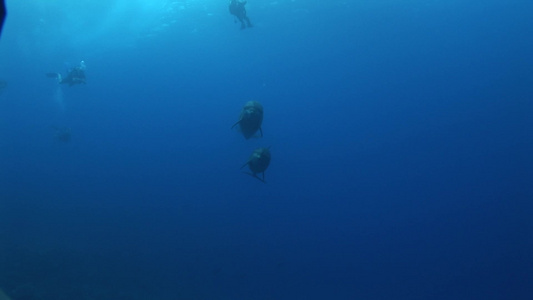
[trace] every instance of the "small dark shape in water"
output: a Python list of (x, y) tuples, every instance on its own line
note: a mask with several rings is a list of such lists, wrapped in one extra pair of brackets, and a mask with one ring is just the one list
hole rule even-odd
[(71, 139), (71, 129), (68, 127), (57, 127), (53, 126), (52, 128), (55, 130), (56, 130), (55, 138), (59, 141), (64, 142), (69, 142)]
[(6, 16), (6, 10), (4, 0), (0, 0), (0, 36), (2, 31), (4, 21)]
[(255, 101), (250, 101), (245, 104), (242, 110), (238, 121), (230, 128), (234, 128), (238, 124), (242, 133), (245, 138), (248, 139), (252, 137), (259, 130), (262, 138), (263, 134), (261, 127), (263, 119), (263, 107), (259, 102)]
[[(270, 164), (271, 156), (269, 148), (265, 148), (261, 147), (263, 148), (258, 148), (254, 150), (248, 161), (241, 167), (241, 169), (247, 165), (252, 173), (245, 173), (254, 177), (260, 180), (265, 184), (265, 177), (264, 173)], [(258, 172), (262, 174), (262, 178), (257, 176)]]
[(70, 87), (77, 84), (84, 84), (86, 83), (86, 79), (85, 72), (86, 66), (84, 61), (81, 61), (79, 65), (73, 68), (69, 69), (66, 76), (63, 76), (59, 73), (46, 73), (46, 76), (50, 78), (56, 78), (60, 84), (68, 84)]
[(247, 1), (237, 0), (231, 0), (229, 4), (229, 10), (231, 15), (233, 15), (240, 21), (241, 25), (241, 29), (245, 29), (246, 27), (250, 28), (253, 27), (248, 17), (247, 18), (247, 13), (245, 7)]
[(1, 94), (3, 90), (7, 87), (7, 82), (2, 80), (0, 80), (0, 94)]

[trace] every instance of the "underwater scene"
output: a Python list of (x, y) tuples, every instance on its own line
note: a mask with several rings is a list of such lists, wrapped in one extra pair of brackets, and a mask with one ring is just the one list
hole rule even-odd
[(7, 13), (0, 37), (0, 300), (356, 300), (533, 300), (533, 1), (525, 0), (82, 0), (4, 0)]

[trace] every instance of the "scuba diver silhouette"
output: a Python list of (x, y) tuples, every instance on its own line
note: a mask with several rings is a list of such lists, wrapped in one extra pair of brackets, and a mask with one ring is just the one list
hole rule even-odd
[(248, 1), (234, 0), (230, 0), (229, 7), (230, 14), (233, 15), (240, 21), (241, 25), (241, 29), (245, 29), (247, 26), (248, 28), (253, 27), (253, 26), (250, 21), (246, 14), (246, 11), (245, 6), (247, 2)]
[(57, 78), (59, 83), (62, 84), (67, 84), (70, 86), (72, 86), (76, 84), (85, 84), (86, 82), (85, 72), (86, 66), (84, 61), (81, 61), (79, 65), (75, 67), (68, 70), (67, 76), (63, 77), (60, 73), (47, 73), (46, 76), (52, 78)]

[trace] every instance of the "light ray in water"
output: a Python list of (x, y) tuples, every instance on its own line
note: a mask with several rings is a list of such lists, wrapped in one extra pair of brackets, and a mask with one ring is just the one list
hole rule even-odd
[(54, 100), (58, 106), (61, 111), (63, 111), (65, 110), (65, 106), (63, 92), (61, 87), (58, 83), (56, 90), (54, 94)]

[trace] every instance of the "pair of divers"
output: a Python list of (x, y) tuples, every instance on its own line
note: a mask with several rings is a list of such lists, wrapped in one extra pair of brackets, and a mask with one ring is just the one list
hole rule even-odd
[[(239, 119), (231, 128), (233, 128), (238, 125), (242, 134), (247, 140), (255, 136), (255, 133), (259, 131), (262, 138), (263, 134), (261, 126), (263, 119), (263, 107), (258, 101), (249, 101), (244, 106), (241, 112)], [(254, 150), (248, 161), (240, 168), (242, 169), (247, 165), (252, 173), (245, 172), (245, 173), (254, 177), (265, 183), (265, 177), (264, 173), (270, 164), (271, 156), (269, 148), (260, 147)], [(261, 178), (256, 174), (262, 174), (262, 178)]]
[(84, 84), (86, 83), (86, 79), (85, 72), (86, 66), (84, 61), (81, 61), (79, 65), (75, 67), (71, 68), (67, 70), (67, 75), (63, 76), (59, 73), (47, 73), (46, 76), (50, 78), (55, 78), (57, 79), (59, 84), (68, 84), (70, 87), (77, 84)]
[(233, 15), (240, 21), (241, 25), (241, 29), (243, 29), (253, 27), (248, 17), (247, 18), (247, 13), (245, 7), (247, 1), (235, 0), (230, 0), (229, 7), (229, 11), (231, 15)]

